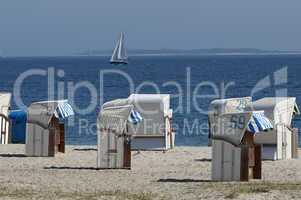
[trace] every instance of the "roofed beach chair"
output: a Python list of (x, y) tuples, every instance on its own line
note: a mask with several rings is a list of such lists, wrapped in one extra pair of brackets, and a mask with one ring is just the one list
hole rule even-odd
[(253, 102), (247, 106), (247, 110), (255, 111), (258, 110), (263, 110), (265, 114), (272, 123), (275, 129), (266, 131), (256, 135), (254, 140), (256, 144), (262, 144), (262, 159), (274, 160), (283, 159), (298, 158), (298, 129), (292, 127), (292, 120), (294, 116), (300, 114), (298, 107), (296, 103), (296, 98), (290, 97), (266, 97)]
[(273, 128), (272, 124), (265, 116), (263, 111), (258, 111), (254, 112), (250, 111), (244, 111), (244, 108), (251, 102), (251, 98), (247, 97), (248, 98), (240, 98), (215, 100), (210, 104), (209, 115), (209, 125), (212, 142), (212, 180), (219, 181), (247, 181), (251, 178), (257, 179), (261, 179), (261, 145), (256, 144), (254, 141), (254, 135), (262, 131), (268, 130)]
[(8, 117), (10, 108), (11, 100), (11, 93), (1, 92), (0, 93), (0, 144), (6, 144), (10, 143), (11, 138), (10, 133), (10, 122)]
[(108, 102), (103, 105), (97, 119), (98, 152), (97, 157), (97, 167), (103, 169), (131, 169), (131, 144), (132, 134), (128, 130), (129, 125), (133, 124), (137, 125), (139, 123), (143, 120), (139, 113), (134, 110), (134, 106), (128, 103), (127, 99), (119, 99), (112, 101)]
[(32, 103), (28, 108), (27, 120), (26, 135), (26, 156), (38, 156), (42, 157), (55, 156), (55, 153), (58, 152), (65, 153), (65, 128), (63, 120), (75, 114), (71, 106), (67, 100), (60, 100), (58, 101), (45, 101)]

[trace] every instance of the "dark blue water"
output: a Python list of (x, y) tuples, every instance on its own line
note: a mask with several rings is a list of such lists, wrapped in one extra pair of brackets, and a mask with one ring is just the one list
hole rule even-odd
[[(256, 83), (266, 77), (272, 85), (253, 94), (253, 100), (267, 96), (275, 96), (275, 92), (287, 88), (289, 96), (297, 96), (297, 101), (301, 106), (301, 81), (299, 77), (301, 73), (301, 56), (293, 55), (275, 55), (273, 56), (143, 56), (131, 57), (130, 64), (122, 66), (113, 66), (108, 63), (109, 57), (63, 57), (37, 58), (6, 58), (0, 59), (0, 91), (13, 91), (16, 80), (23, 73), (34, 68), (46, 73), (49, 67), (53, 67), (55, 71), (55, 84), (54, 97), (58, 98), (58, 91), (65, 91), (62, 95), (66, 98), (70, 97), (70, 87), (83, 82), (89, 82), (89, 87), (96, 91), (96, 95), (92, 99), (88, 88), (82, 87), (75, 90), (72, 102), (76, 107), (84, 109), (89, 105), (91, 100), (99, 106), (102, 98), (106, 101), (118, 98), (127, 98), (130, 93), (130, 85), (128, 80), (121, 75), (111, 73), (104, 76), (103, 90), (101, 86), (100, 71), (112, 69), (125, 73), (133, 82), (133, 87), (141, 93), (155, 93), (157, 89), (162, 93), (166, 93), (176, 95), (181, 93), (180, 97), (172, 98), (171, 104), (175, 110), (173, 122), (177, 131), (176, 145), (203, 145), (207, 143), (207, 117), (206, 113), (200, 113), (200, 108), (205, 112), (211, 100), (221, 96), (223, 89), (228, 85), (224, 97), (230, 97), (249, 96)], [(76, 114), (75, 118), (70, 120), (67, 135), (67, 143), (72, 144), (96, 144), (95, 123), (98, 109), (94, 108), (87, 114)], [(21, 86), (21, 98), (25, 105), (48, 98), (48, 83), (47, 76), (41, 75), (36, 75), (26, 78)], [(276, 79), (273, 73), (287, 66), (288, 80), (275, 85)], [(297, 127), (301, 126), (300, 117), (293, 120)], [(18, 109), (15, 100), (18, 96), (14, 96), (13, 109)], [(88, 120), (88, 124), (83, 124), (84, 120)], [(203, 96), (195, 99), (196, 95)], [(220, 93), (217, 97), (214, 93)], [(204, 95), (212, 95), (205, 98)]]

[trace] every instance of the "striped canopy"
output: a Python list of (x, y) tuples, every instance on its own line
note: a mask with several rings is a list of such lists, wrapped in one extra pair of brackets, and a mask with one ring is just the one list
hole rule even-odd
[(134, 124), (138, 124), (138, 123), (142, 122), (143, 119), (139, 112), (138, 112), (134, 110), (133, 109), (128, 119), (129, 122)]
[(62, 100), (64, 101), (59, 101), (56, 109), (54, 113), (57, 118), (61, 119), (65, 119), (75, 114), (74, 113), (74, 112), (71, 106), (68, 102), (67, 100)]
[(247, 129), (249, 132), (256, 133), (270, 129), (273, 129), (273, 126), (269, 119), (266, 117), (265, 116), (263, 112), (253, 112), (252, 116), (249, 122)]

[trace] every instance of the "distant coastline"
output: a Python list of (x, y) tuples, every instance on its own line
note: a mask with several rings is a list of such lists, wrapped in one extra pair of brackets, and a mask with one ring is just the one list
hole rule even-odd
[[(282, 55), (291, 54), (301, 54), (301, 50), (264, 50), (253, 48), (212, 48), (210, 49), (186, 49), (188, 50), (182, 49), (155, 49), (151, 50), (137, 49), (130, 49), (128, 50), (128, 54), (136, 56), (159, 55), (163, 55), (161, 56), (168, 55), (279, 55), (284, 54)], [(79, 56), (109, 56), (112, 54), (112, 50), (86, 50), (74, 54), (74, 55)]]
[[(213, 48), (209, 49), (153, 49), (149, 50), (141, 49), (128, 49), (127, 52), (130, 57), (135, 56), (262, 56), (293, 55), (301, 55), (301, 50), (265, 50), (253, 48)], [(23, 55), (18, 54), (14, 55), (10, 54), (0, 54), (0, 60), (12, 58), (33, 57), (90, 57), (88, 56), (95, 57), (100, 56), (111, 57), (113, 50), (111, 49), (109, 50), (81, 50), (63, 54), (39, 54), (33, 55), (29, 54)]]

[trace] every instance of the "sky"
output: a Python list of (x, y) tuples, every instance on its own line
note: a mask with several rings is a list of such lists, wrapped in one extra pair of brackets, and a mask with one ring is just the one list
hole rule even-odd
[(301, 50), (301, 0), (295, 0), (208, 0), (153, 0), (149, 1), (143, 0), (21, 0), (0, 0), (0, 49), (4, 55), (9, 56), (71, 55), (87, 50), (109, 50), (113, 48), (120, 31), (125, 31), (126, 45), (128, 49), (159, 49), (163, 48), (182, 49), (217, 48), (257, 48), (269, 50)]

